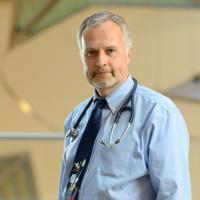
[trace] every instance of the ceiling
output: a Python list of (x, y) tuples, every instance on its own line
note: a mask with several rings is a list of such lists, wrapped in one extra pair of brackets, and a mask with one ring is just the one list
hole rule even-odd
[(108, 0), (110, 1), (102, 0), (77, 0), (75, 1), (69, 0), (18, 0), (16, 8), (16, 16), (11, 41), (11, 45), (16, 44), (27, 39), (35, 34), (56, 23), (66, 17), (69, 16), (86, 7), (93, 5), (119, 5), (146, 6), (150, 6), (185, 7), (191, 8), (200, 6), (200, 0), (150, 0), (152, 1), (146, 0)]

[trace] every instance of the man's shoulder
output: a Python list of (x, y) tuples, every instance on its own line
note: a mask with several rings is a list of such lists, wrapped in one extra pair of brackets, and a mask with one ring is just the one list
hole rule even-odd
[(72, 118), (73, 117), (77, 117), (77, 115), (81, 115), (80, 114), (84, 109), (89, 102), (91, 98), (87, 98), (89, 99), (86, 99), (81, 102), (74, 107), (70, 114)]
[(138, 88), (136, 94), (136, 98), (144, 104), (152, 105), (156, 105), (165, 108), (176, 108), (176, 107), (173, 101), (168, 97), (152, 89), (142, 85), (138, 85)]
[(68, 114), (66, 118), (65, 117), (64, 125), (67, 126), (73, 122), (74, 124), (74, 120), (78, 118), (83, 111), (86, 106), (90, 100), (92, 98), (88, 98), (86, 99), (74, 107), (72, 111)]
[(75, 113), (80, 112), (82, 112), (86, 106), (89, 102), (91, 98), (92, 97), (88, 98), (84, 100), (78, 104), (73, 108), (73, 112)]

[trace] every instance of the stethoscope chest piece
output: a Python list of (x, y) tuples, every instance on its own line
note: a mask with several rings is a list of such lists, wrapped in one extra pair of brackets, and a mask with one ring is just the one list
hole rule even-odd
[(70, 138), (70, 142), (72, 142), (77, 138), (78, 134), (78, 130), (74, 128), (72, 128), (68, 130), (65, 134), (65, 136)]

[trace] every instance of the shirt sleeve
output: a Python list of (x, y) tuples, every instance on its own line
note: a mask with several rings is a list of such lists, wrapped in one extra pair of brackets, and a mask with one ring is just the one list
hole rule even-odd
[(150, 176), (151, 181), (154, 189), (157, 195), (156, 200), (191, 200), (191, 193), (190, 180), (188, 154), (189, 156), (189, 138), (187, 129), (184, 121), (179, 111), (174, 107), (167, 109), (157, 109), (156, 113), (153, 117), (149, 126), (149, 129), (151, 137), (149, 144), (149, 160), (148, 164)]

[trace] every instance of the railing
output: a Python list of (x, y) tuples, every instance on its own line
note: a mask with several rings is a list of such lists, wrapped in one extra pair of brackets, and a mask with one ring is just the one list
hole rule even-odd
[(63, 140), (64, 138), (64, 133), (62, 132), (47, 132), (33, 132), (29, 133), (25, 132), (0, 132), (0, 140), (15, 140), (19, 139), (20, 140)]

